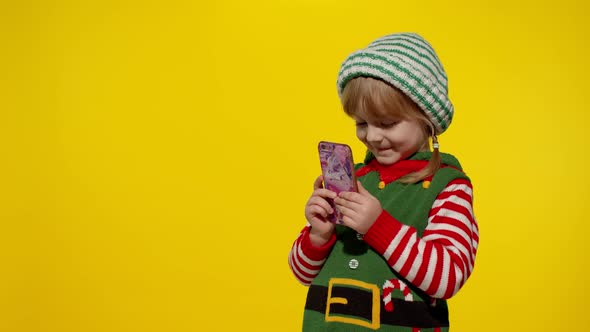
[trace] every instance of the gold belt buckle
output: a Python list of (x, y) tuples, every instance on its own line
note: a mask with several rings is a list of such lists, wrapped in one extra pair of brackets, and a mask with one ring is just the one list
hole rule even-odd
[[(328, 322), (339, 322), (357, 325), (373, 329), (379, 329), (380, 325), (380, 290), (376, 285), (352, 279), (344, 278), (333, 278), (329, 280), (326, 310), (325, 315), (325, 320)], [(332, 289), (334, 285), (342, 285), (351, 286), (368, 290), (372, 292), (372, 318), (370, 323), (362, 319), (330, 315), (330, 308), (331, 304), (348, 304), (348, 299), (340, 297), (332, 297)]]

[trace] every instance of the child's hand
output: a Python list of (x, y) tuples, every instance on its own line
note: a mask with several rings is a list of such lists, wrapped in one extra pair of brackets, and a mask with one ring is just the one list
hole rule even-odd
[(312, 244), (319, 247), (326, 243), (330, 238), (334, 231), (335, 226), (332, 222), (328, 221), (327, 217), (334, 212), (332, 208), (326, 199), (327, 198), (333, 199), (337, 197), (336, 193), (327, 189), (324, 189), (322, 185), (323, 181), (323, 176), (319, 176), (314, 183), (314, 191), (308, 201), (305, 208), (305, 216), (308, 222), (311, 224), (310, 237)]
[(337, 207), (343, 216), (342, 220), (343, 224), (353, 229), (361, 234), (365, 234), (382, 212), (382, 207), (379, 201), (364, 188), (361, 183), (357, 181), (357, 184), (359, 192), (341, 192), (334, 201)]

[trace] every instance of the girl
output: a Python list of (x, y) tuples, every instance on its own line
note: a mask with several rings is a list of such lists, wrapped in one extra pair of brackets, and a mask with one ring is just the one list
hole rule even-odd
[[(451, 122), (454, 110), (448, 97), (447, 76), (433, 48), (421, 36), (411, 33), (398, 33), (379, 38), (366, 48), (350, 54), (341, 65), (337, 81), (338, 91), (344, 110), (356, 123), (356, 137), (368, 147), (364, 163), (355, 165), (359, 192), (343, 192), (338, 195), (322, 187), (322, 176), (316, 179), (313, 192), (305, 207), (306, 225), (295, 241), (289, 256), (289, 265), (297, 280), (309, 287), (303, 321), (303, 331), (448, 331), (449, 324), (446, 300), (455, 294), (465, 283), (473, 269), (478, 242), (478, 227), (472, 210), (472, 185), (455, 157), (439, 152), (437, 136), (445, 131)], [(334, 212), (327, 200), (332, 198), (343, 215), (342, 224), (336, 225), (327, 221), (327, 216)], [(432, 152), (429, 142), (432, 138)]]

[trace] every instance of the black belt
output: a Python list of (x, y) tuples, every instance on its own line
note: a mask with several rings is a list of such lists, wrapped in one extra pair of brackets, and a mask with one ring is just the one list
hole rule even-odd
[[(420, 301), (413, 302), (392, 298), (393, 311), (386, 311), (378, 288), (372, 289), (363, 289), (339, 286), (331, 279), (331, 295), (328, 287), (313, 285), (309, 287), (305, 309), (325, 313), (327, 321), (341, 321), (371, 327), (371, 324), (386, 324), (390, 325), (423, 328), (445, 327), (449, 326), (447, 305), (432, 306), (427, 303)], [(379, 297), (379, 308), (373, 308), (375, 301), (375, 296)], [(330, 300), (330, 311), (326, 311), (328, 300)], [(363, 320), (352, 318), (341, 318), (346, 316), (362, 318)], [(374, 310), (379, 310), (378, 318)]]

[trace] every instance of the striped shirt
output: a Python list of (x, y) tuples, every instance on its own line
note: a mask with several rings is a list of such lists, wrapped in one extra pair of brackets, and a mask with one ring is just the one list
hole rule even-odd
[[(420, 238), (416, 229), (400, 222), (384, 210), (364, 236), (364, 240), (378, 253), (383, 256), (391, 268), (408, 281), (432, 297), (446, 299), (456, 294), (469, 277), (473, 269), (479, 240), (478, 227), (473, 211), (473, 192), (471, 183), (464, 179), (457, 179), (450, 182), (437, 197), (429, 213), (428, 225)], [(309, 240), (309, 223), (302, 230), (292, 246), (289, 256), (289, 265), (295, 277), (304, 285), (309, 286), (322, 267), (336, 240), (335, 234), (323, 247), (314, 247)]]

